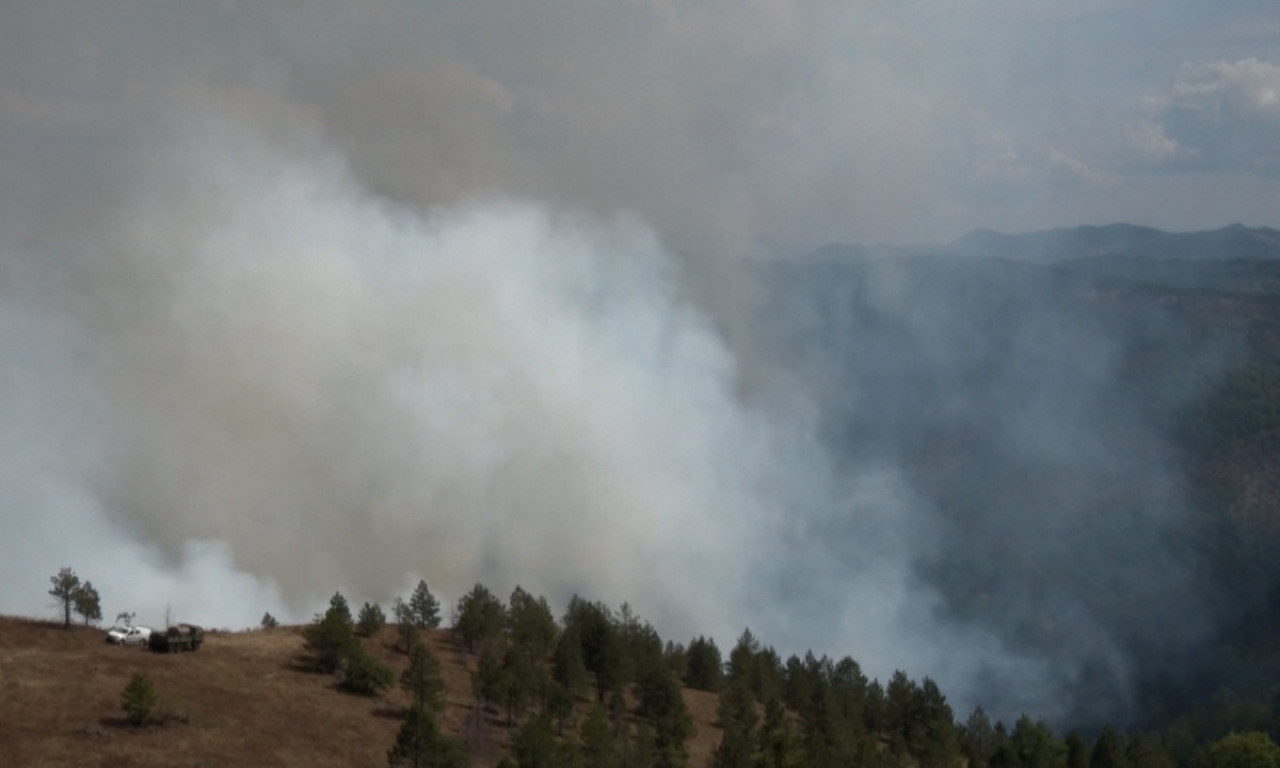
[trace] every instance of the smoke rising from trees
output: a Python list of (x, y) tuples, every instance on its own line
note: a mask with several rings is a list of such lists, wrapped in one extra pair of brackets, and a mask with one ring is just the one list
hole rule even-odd
[[(982, 286), (918, 281), (891, 268), (858, 278), (870, 315), (853, 315), (831, 281), (796, 285), (739, 256), (849, 236), (912, 238), (979, 224), (1043, 222), (1050, 199), (1086, 216), (1107, 189), (1106, 210), (1143, 213), (1145, 175), (1125, 185), (1077, 160), (1091, 142), (1061, 151), (995, 103), (964, 104), (971, 72), (919, 54), (938, 38), (929, 13), (861, 4), (844, 16), (827, 3), (748, 3), (727, 26), (716, 4), (635, 4), (609, 12), (585, 2), (565, 16), (484, 3), (434, 8), (429, 19), (399, 2), (371, 3), (357, 19), (332, 4), (211, 5), (188, 11), (145, 1), (115, 14), (85, 2), (9, 10), (0, 37), (0, 451), (0, 611), (44, 613), (41, 580), (62, 564), (92, 575), (107, 607), (155, 624), (167, 609), (211, 625), (254, 626), (263, 612), (304, 621), (334, 589), (385, 603), (425, 576), (447, 602), (481, 580), (502, 595), (517, 582), (561, 605), (573, 592), (631, 603), (671, 638), (712, 632), (724, 646), (745, 625), (781, 650), (851, 654), (883, 680), (896, 668), (936, 678), (960, 710), (979, 701), (996, 714), (1066, 715), (1077, 706), (1068, 691), (1106, 692), (1124, 718), (1137, 649), (1184, 649), (1205, 631), (1196, 621), (1173, 622), (1163, 596), (1141, 617), (1094, 597), (1180, 594), (1192, 608), (1202, 600), (1168, 541), (1186, 521), (1171, 463), (1150, 424), (1122, 421), (1135, 395), (1118, 387), (1120, 354), (1104, 330), (1039, 307), (1043, 286), (1029, 285), (1024, 305), (984, 318)], [(1101, 522), (1113, 549), (1077, 537), (1076, 518), (1101, 487), (1134, 504), (1135, 516)], [(1159, 177), (1169, 212), (1207, 207), (1187, 182)], [(933, 439), (953, 454), (971, 450), (985, 473), (918, 460)], [(1271, 181), (1232, 178), (1233, 204), (1259, 206)], [(954, 46), (995, 12), (985, 6), (975, 19), (950, 19)], [(964, 519), (938, 503), (955, 490), (972, 492)], [(1027, 5), (1028, 29), (1061, 20)], [(1123, 538), (1132, 519), (1150, 526), (1151, 537)], [(1063, 182), (1042, 160), (1081, 172)], [(1208, 128), (1172, 133), (1188, 146)], [(1140, 125), (1159, 148), (1162, 127)]]

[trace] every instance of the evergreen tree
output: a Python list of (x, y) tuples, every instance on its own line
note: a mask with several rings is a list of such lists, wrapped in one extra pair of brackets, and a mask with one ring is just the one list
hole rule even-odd
[(1126, 750), (1126, 755), (1129, 765), (1135, 768), (1176, 768), (1176, 763), (1172, 757), (1158, 739), (1147, 733), (1138, 732), (1131, 735)]
[(739, 637), (729, 656), (727, 678), (730, 683), (740, 680), (746, 682), (749, 690), (753, 690), (753, 685), (755, 674), (756, 659), (760, 649), (759, 643), (747, 627)]
[(385, 625), (386, 617), (380, 606), (375, 603), (365, 602), (362, 606), (358, 616), (357, 626), (361, 634), (367, 637), (373, 637)]
[(1065, 745), (1056, 737), (1052, 730), (1044, 720), (1034, 721), (1024, 714), (1015, 724), (1013, 732), (1009, 735), (1008, 744), (1019, 765), (1025, 768), (1060, 768), (1065, 761), (1066, 755)]
[(353, 620), (346, 598), (339, 592), (335, 592), (330, 601), (330, 605), (328, 611), (335, 613), (336, 617), (349, 626), (353, 626)]
[(557, 682), (549, 685), (545, 700), (544, 710), (555, 725), (557, 735), (561, 735), (566, 722), (573, 713), (575, 696)]
[(1195, 762), (1196, 768), (1280, 768), (1280, 746), (1271, 740), (1268, 734), (1260, 732), (1232, 733), (1198, 752)]
[(70, 629), (71, 613), (73, 608), (76, 595), (80, 587), (80, 579), (70, 567), (63, 567), (55, 576), (49, 577), (53, 586), (48, 593), (60, 602), (64, 615), (64, 628)]
[(581, 726), (579, 735), (581, 744), (580, 753), (583, 763), (594, 768), (618, 768), (619, 762), (614, 736), (608, 717), (603, 707), (597, 703), (591, 706)]
[(758, 738), (757, 731), (758, 719), (754, 698), (744, 677), (740, 675), (731, 677), (720, 693), (717, 715), (719, 724), (723, 731), (721, 740), (713, 755), (712, 768), (753, 768)]
[(1073, 730), (1066, 737), (1064, 742), (1066, 749), (1066, 768), (1088, 768), (1090, 759), (1090, 746), (1077, 731)]
[(414, 626), (420, 629), (435, 629), (440, 625), (439, 602), (431, 592), (425, 580), (420, 580), (414, 590), (407, 605)]
[(922, 722), (922, 712), (920, 711), (921, 693), (918, 685), (901, 670), (896, 670), (892, 676), (886, 689), (885, 730), (891, 741), (891, 746), (895, 755), (901, 755), (913, 752), (918, 745), (913, 743), (917, 731)]
[(434, 712), (438, 712), (444, 709), (446, 688), (438, 659), (425, 644), (418, 642), (409, 653), (409, 664), (401, 674), (400, 685), (410, 696), (414, 706)]
[(513, 740), (512, 749), (518, 768), (558, 768), (562, 763), (562, 755), (551, 729), (549, 719), (545, 717), (534, 717), (527, 720), (516, 733)]
[(1107, 727), (1100, 733), (1092, 751), (1090, 761), (1090, 768), (1130, 768), (1123, 740), (1112, 728)]
[(662, 641), (656, 630), (647, 622), (635, 615), (629, 604), (624, 603), (621, 607), (615, 624), (617, 631), (624, 671), (625, 680), (639, 680), (659, 667), (666, 668)]
[(411, 707), (406, 714), (392, 749), (388, 753), (388, 768), (465, 768), (468, 764), (466, 750), (461, 742), (440, 732), (430, 711), (416, 705)]
[(764, 717), (759, 730), (758, 741), (758, 768), (798, 768), (801, 764), (801, 757), (791, 719), (781, 698), (776, 696), (766, 701)]
[(397, 648), (406, 653), (410, 652), (416, 643), (420, 642), (417, 625), (413, 610), (398, 596), (393, 603), (393, 616), (395, 617), (397, 633)]
[(136, 726), (144, 725), (149, 719), (151, 714), (158, 702), (158, 696), (150, 679), (143, 672), (135, 672), (122, 692), (121, 706), (125, 711), (128, 722)]
[(507, 626), (513, 645), (524, 648), (531, 658), (540, 663), (549, 655), (556, 644), (559, 632), (552, 610), (544, 598), (535, 598), (517, 585), (510, 597), (506, 614)]
[(496, 648), (487, 647), (481, 654), (475, 675), (476, 690), (481, 701), (487, 704), (505, 704), (508, 699), (508, 690), (511, 685), (507, 669), (503, 662), (503, 657)]
[(554, 650), (552, 661), (552, 675), (554, 680), (573, 696), (580, 694), (587, 684), (587, 671), (583, 660), (579, 635), (573, 630), (567, 630), (561, 633)]
[(73, 598), (75, 612), (82, 617), (86, 626), (102, 619), (99, 595), (89, 580), (85, 580), (75, 591)]
[(627, 732), (623, 732), (629, 736), (621, 745), (621, 764), (626, 768), (656, 768), (659, 764), (658, 750), (654, 730), (650, 724), (641, 722)]
[(504, 685), (502, 691), (503, 699), (506, 705), (508, 725), (512, 725), (518, 716), (522, 715), (529, 702), (541, 692), (543, 679), (539, 669), (522, 646), (510, 646), (503, 657), (502, 674)]
[(683, 644), (667, 641), (663, 654), (669, 669), (676, 677), (683, 680), (686, 675), (688, 667), (688, 656)]
[(478, 582), (469, 593), (461, 598), (458, 603), (458, 615), (454, 627), (464, 642), (469, 653), (474, 653), (478, 647), (483, 647), (491, 641), (501, 637), (505, 624), (505, 609), (502, 603), (485, 587)]
[(610, 610), (602, 604), (585, 601), (575, 595), (571, 598), (564, 622), (566, 632), (578, 640), (584, 667), (596, 677), (597, 700), (603, 702), (608, 691), (622, 692), (628, 682), (626, 661), (619, 632)]
[(279, 621), (269, 612), (265, 612), (260, 622), (261, 629), (273, 629), (279, 626)]
[[(996, 744), (996, 737), (989, 718), (979, 705), (969, 715), (961, 734), (961, 750), (968, 761), (969, 768), (984, 768), (995, 750)], [(1085, 755), (1085, 766), (1071, 766), (1071, 768), (1087, 768), (1087, 749)]]
[(959, 744), (955, 726), (954, 713), (935, 682), (926, 677), (920, 685), (920, 700), (917, 708), (921, 719), (920, 730), (912, 734), (918, 760), (922, 768), (945, 768), (953, 763), (959, 752)]
[(343, 659), (343, 677), (342, 686), (345, 690), (365, 696), (373, 696), (390, 687), (395, 679), (393, 672), (386, 665), (363, 649), (357, 642), (348, 651)]
[(655, 765), (659, 768), (682, 768), (687, 762), (686, 740), (693, 734), (693, 724), (685, 706), (680, 687), (662, 665), (655, 667), (649, 667), (637, 685), (638, 705), (637, 712), (652, 723), (653, 730)]
[(863, 711), (863, 720), (866, 730), (873, 733), (881, 733), (886, 730), (888, 721), (887, 710), (888, 706), (885, 692), (878, 680), (871, 682), (867, 687), (866, 700)]
[(684, 679), (685, 684), (691, 688), (718, 693), (723, 685), (724, 674), (721, 654), (713, 639), (700, 636), (690, 641), (687, 652), (687, 669)]
[(323, 615), (317, 617), (304, 631), (304, 646), (317, 672), (333, 673), (340, 670), (345, 660), (358, 645), (346, 606), (345, 601), (331, 600), (330, 607)]

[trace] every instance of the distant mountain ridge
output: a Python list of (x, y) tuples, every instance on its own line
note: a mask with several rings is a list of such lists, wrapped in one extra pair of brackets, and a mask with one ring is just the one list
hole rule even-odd
[(871, 246), (831, 243), (818, 248), (808, 256), (813, 259), (860, 259), (899, 256), (942, 255), (995, 258), (1040, 263), (1052, 263), (1084, 258), (1116, 255), (1149, 259), (1224, 260), (1235, 259), (1280, 260), (1280, 230), (1263, 227), (1255, 228), (1237, 224), (1214, 230), (1178, 233), (1129, 224), (1113, 224), (1102, 226), (1083, 226), (1053, 229), (1023, 234), (1006, 234), (987, 229), (974, 230), (949, 243), (901, 246), (881, 245)]

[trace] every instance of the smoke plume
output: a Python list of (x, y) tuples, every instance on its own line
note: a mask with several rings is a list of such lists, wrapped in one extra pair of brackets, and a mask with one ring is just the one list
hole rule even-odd
[[(1063, 15), (1056, 6), (975, 3), (972, 14), (882, 2), (407, 3), (373, 0), (354, 13), (341, 3), (96, 3), (65, 0), (4, 9), (0, 47), (0, 612), (46, 614), (48, 576), (69, 565), (99, 588), (108, 618), (126, 609), (155, 624), (166, 614), (216, 626), (254, 626), (264, 611), (303, 622), (335, 591), (384, 604), (424, 576), (447, 604), (479, 580), (503, 594), (518, 584), (561, 605), (572, 593), (632, 606), (671, 640), (709, 632), (726, 645), (746, 626), (781, 652), (850, 654), (881, 680), (897, 668), (936, 679), (961, 713), (979, 702), (998, 715), (1127, 719), (1140, 656), (1184, 653), (1205, 631), (1201, 621), (1171, 621), (1175, 603), (1197, 609), (1204, 600), (1179, 557), (1186, 511), (1173, 461), (1122, 379), (1124, 352), (1108, 331), (1051, 304), (1044, 285), (992, 300), (981, 284), (918, 277), (888, 265), (869, 273), (772, 270), (767, 258), (836, 239), (919, 241), (981, 225), (1020, 228), (1097, 214), (1184, 223), (1232, 209), (1273, 217), (1274, 180), (1248, 172), (1216, 180), (1226, 192), (1213, 208), (1194, 179), (1148, 178), (1153, 162), (1126, 159), (1125, 119), (1151, 122), (1141, 94), (1169, 83), (1150, 72), (1095, 110), (1022, 78), (1021, 56), (1046, 55), (1046, 71), (1075, 73), (1075, 34), (1117, 26), (1109, 3)], [(1091, 519), (1100, 497), (1119, 501), (1125, 515)], [(1098, 135), (1063, 127), (1108, 123)]]

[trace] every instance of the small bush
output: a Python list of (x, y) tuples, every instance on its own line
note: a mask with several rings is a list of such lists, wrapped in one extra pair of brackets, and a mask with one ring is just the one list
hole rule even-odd
[(150, 718), (158, 702), (158, 696), (150, 679), (143, 672), (137, 672), (132, 677), (122, 692), (121, 704), (126, 713), (126, 718), (128, 722), (136, 726), (144, 725)]

